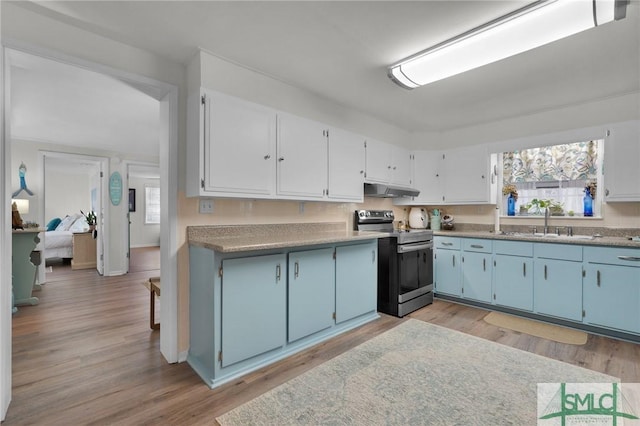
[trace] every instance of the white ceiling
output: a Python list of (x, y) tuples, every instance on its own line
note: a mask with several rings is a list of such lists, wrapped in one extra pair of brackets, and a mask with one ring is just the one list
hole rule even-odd
[(89, 147), (107, 152), (122, 153), (151, 158), (159, 157), (159, 101), (116, 79), (73, 66), (12, 50), (10, 54), (11, 62), (11, 131), (13, 139), (57, 144), (78, 147)]
[(282, 2), (168, 1), (46, 1), (24, 6), (100, 34), (153, 52), (177, 62), (186, 63), (199, 47), (215, 54), (395, 125), (409, 132), (444, 131), (622, 95), (640, 91), (640, 3), (632, 0), (624, 20), (610, 23), (520, 55), (411, 91), (396, 86), (386, 75), (387, 66), (407, 56), (520, 7), (527, 1), (286, 1)]

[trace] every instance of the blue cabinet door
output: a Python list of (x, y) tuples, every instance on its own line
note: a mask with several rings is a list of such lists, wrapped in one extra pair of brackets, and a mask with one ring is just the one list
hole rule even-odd
[(493, 267), (491, 254), (485, 253), (465, 252), (462, 257), (462, 294), (464, 298), (491, 303), (492, 291), (492, 271)]
[(288, 291), (288, 341), (292, 342), (317, 332), (333, 326), (334, 322), (333, 316), (335, 305), (335, 265), (333, 256), (334, 248), (321, 249), (295, 252), (289, 254)]
[(495, 257), (494, 270), (494, 303), (504, 306), (529, 311), (533, 311), (533, 270), (532, 266), (533, 262), (532, 258), (528, 257), (501, 255), (497, 254)]
[(435, 292), (460, 297), (462, 293), (461, 270), (461, 258), (459, 250), (454, 250), (442, 249), (437, 247), (434, 256), (434, 284)]
[(221, 335), (222, 365), (224, 367), (283, 346), (286, 341), (286, 258), (284, 254), (269, 255), (223, 260), (222, 264), (223, 268), (221, 294), (221, 323), (222, 331)]
[(583, 291), (585, 315), (584, 322), (590, 324), (635, 333), (640, 333), (640, 268), (634, 267), (597, 264), (587, 264), (583, 284)]
[(346, 246), (340, 246), (336, 248), (336, 322), (340, 323), (367, 313), (375, 311), (377, 307), (377, 242)]
[(536, 313), (577, 321), (582, 321), (582, 262), (547, 259), (536, 259), (534, 275), (535, 283), (534, 307)]

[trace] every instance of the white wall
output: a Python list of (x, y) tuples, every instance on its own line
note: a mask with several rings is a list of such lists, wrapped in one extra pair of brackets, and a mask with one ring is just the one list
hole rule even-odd
[(614, 123), (640, 119), (640, 93), (633, 93), (583, 104), (572, 105), (557, 109), (542, 111), (530, 115), (512, 118), (481, 125), (458, 129), (438, 134), (428, 133), (417, 133), (412, 135), (410, 145), (415, 149), (442, 149), (512, 140), (522, 138), (535, 137), (578, 129), (589, 128)]
[(314, 120), (376, 139), (397, 145), (407, 146), (410, 138), (410, 133), (400, 128), (345, 107), (314, 93), (303, 90), (270, 77), (226, 61), (203, 51), (189, 64), (187, 75), (190, 94), (201, 85), (207, 88), (225, 93), (296, 115)]
[(160, 224), (144, 224), (145, 214), (145, 186), (160, 187), (159, 179), (150, 179), (131, 177), (129, 179), (129, 188), (136, 189), (136, 212), (130, 212), (130, 247), (147, 247), (160, 245)]
[(67, 215), (72, 215), (77, 213), (90, 211), (91, 204), (90, 191), (91, 175), (87, 172), (86, 174), (45, 169), (45, 191), (44, 195), (45, 207), (45, 222), (40, 226), (45, 226), (50, 220), (56, 217), (63, 218)]

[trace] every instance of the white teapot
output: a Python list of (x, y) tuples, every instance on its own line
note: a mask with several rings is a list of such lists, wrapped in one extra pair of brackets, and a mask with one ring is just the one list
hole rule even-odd
[(428, 225), (428, 217), (425, 208), (412, 207), (410, 211), (409, 218), (409, 224), (410, 228), (419, 229), (425, 229)]

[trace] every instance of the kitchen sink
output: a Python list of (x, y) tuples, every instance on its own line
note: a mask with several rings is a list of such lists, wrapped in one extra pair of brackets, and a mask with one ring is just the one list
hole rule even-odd
[(566, 235), (559, 235), (552, 233), (546, 233), (548, 234), (540, 233), (533, 233), (511, 232), (503, 232), (502, 235), (506, 235), (519, 237), (536, 238), (573, 240), (593, 240), (595, 237), (591, 235), (574, 235), (570, 236)]

